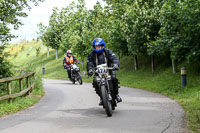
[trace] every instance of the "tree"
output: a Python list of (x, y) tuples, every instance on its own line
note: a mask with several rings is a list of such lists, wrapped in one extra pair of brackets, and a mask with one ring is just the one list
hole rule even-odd
[(0, 78), (8, 77), (12, 75), (11, 69), (9, 68), (11, 68), (11, 64), (8, 62), (6, 58), (8, 57), (8, 54), (3, 52), (5, 46), (0, 46)]
[(53, 12), (51, 16), (50, 15), (49, 26), (44, 26), (42, 23), (38, 24), (39, 30), (38, 34), (39, 34), (41, 39), (47, 47), (52, 47), (50, 48), (56, 49), (56, 59), (58, 59), (58, 50), (60, 46), (61, 42), (61, 38), (63, 31), (63, 23), (59, 23), (63, 21), (60, 21), (60, 19), (61, 19), (59, 15), (59, 11), (56, 7), (55, 9), (54, 7)]
[(157, 41), (161, 46), (164, 46), (165, 50), (170, 52), (170, 56), (172, 60), (174, 74), (176, 69), (174, 64), (181, 61), (186, 60), (193, 62), (194, 61), (195, 62), (200, 60), (200, 42), (199, 44), (200, 27), (199, 22), (200, 18), (199, 13), (200, 15), (200, 1), (193, 0), (181, 1), (176, 1), (170, 0), (166, 2), (165, 3), (161, 10), (161, 24), (162, 26), (159, 32), (160, 36)]
[(71, 34), (72, 36), (70, 37), (71, 47), (74, 52), (77, 55), (81, 57), (82, 65), (82, 70), (84, 66), (83, 61), (84, 63), (84, 58), (87, 54), (87, 48), (88, 42), (85, 42), (84, 39), (86, 39), (84, 35), (85, 33), (86, 35), (88, 30), (87, 27), (87, 17), (88, 11), (86, 9), (85, 5), (85, 1), (83, 0), (79, 0), (79, 2), (76, 6), (76, 12), (74, 13), (72, 18), (73, 22), (71, 29), (72, 29)]
[(109, 42), (111, 46), (110, 47), (119, 57), (120, 59), (120, 55), (128, 55), (128, 51), (127, 42), (125, 35), (124, 26), (124, 19), (123, 17), (125, 13), (127, 1), (122, 1), (114, 0), (107, 3), (109, 4), (109, 5), (105, 7), (105, 17), (107, 21), (106, 26), (107, 26), (106, 29), (109, 34), (108, 33)]
[(10, 33), (10, 29), (12, 28), (14, 29), (18, 29), (19, 26), (23, 24), (21, 22), (19, 19), (22, 17), (26, 17), (27, 15), (23, 10), (26, 8), (31, 9), (28, 3), (30, 1), (31, 1), (36, 5), (38, 5), (38, 2), (43, 0), (0, 0), (0, 39), (0, 73), (1, 77), (0, 78), (6, 77), (11, 75), (11, 67), (9, 64), (9, 63), (6, 58), (8, 56), (5, 52), (4, 54), (3, 51), (5, 48), (4, 44), (5, 45), (6, 45), (8, 41), (15, 37), (15, 36)]
[(25, 7), (26, 8), (31, 9), (31, 8), (28, 4), (29, 1), (33, 2), (36, 5), (38, 5), (38, 2), (43, 0), (0, 0), (0, 33), (0, 42), (3, 43), (10, 40), (11, 38), (16, 37), (10, 33), (10, 27), (8, 27), (9, 25), (13, 26), (14, 29), (18, 29), (20, 25), (22, 25), (21, 21), (19, 20), (21, 16), (22, 17), (26, 17), (27, 15), (28, 14), (24, 12)]

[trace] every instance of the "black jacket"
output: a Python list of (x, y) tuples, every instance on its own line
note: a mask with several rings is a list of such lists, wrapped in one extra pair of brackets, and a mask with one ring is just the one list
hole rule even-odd
[(93, 51), (88, 55), (87, 66), (87, 70), (88, 72), (91, 68), (92, 69), (97, 66), (96, 61), (96, 56), (97, 54), (98, 62), (97, 60), (98, 64), (99, 65), (104, 64), (105, 62), (105, 58), (103, 53), (104, 51), (107, 60), (107, 63), (108, 67), (111, 67), (112, 64), (117, 64), (119, 67), (120, 62), (116, 55), (110, 50), (108, 49), (104, 49), (104, 50), (102, 53), (98, 54)]

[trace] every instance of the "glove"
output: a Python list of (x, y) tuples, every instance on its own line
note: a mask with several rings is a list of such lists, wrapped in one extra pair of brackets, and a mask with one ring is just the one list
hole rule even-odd
[(93, 70), (91, 69), (89, 69), (88, 74), (89, 77), (93, 75)]
[(117, 64), (113, 64), (113, 68), (116, 70), (119, 70), (119, 66)]
[(64, 65), (64, 69), (67, 69), (67, 67), (68, 66)]
[(77, 64), (80, 64), (80, 62), (77, 62)]

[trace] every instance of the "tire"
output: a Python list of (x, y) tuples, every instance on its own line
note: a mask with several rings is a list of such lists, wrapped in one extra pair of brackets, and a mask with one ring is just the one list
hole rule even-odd
[(80, 74), (80, 72), (78, 72), (78, 78), (77, 79), (80, 85), (82, 85), (83, 81), (82, 83), (82, 78)]
[(102, 85), (101, 88), (101, 94), (104, 108), (105, 108), (106, 113), (108, 117), (111, 117), (112, 115), (112, 104), (110, 100), (109, 102), (109, 98), (105, 85)]
[(72, 75), (72, 82), (74, 85), (76, 81), (74, 75)]
[(112, 110), (115, 110), (116, 105), (117, 107), (117, 102), (116, 102), (114, 93), (115, 92), (111, 91), (112, 95)]
[(78, 80), (79, 84), (82, 85), (82, 77), (79, 77)]

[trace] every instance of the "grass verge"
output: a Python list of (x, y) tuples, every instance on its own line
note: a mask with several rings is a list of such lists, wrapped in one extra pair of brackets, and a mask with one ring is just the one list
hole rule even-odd
[(5, 100), (0, 103), (0, 117), (2, 117), (6, 115), (15, 113), (19, 111), (27, 108), (38, 102), (43, 95), (44, 95), (44, 91), (42, 86), (41, 77), (37, 75), (35, 77), (35, 83), (36, 83), (31, 94), (29, 95), (20, 97), (13, 99), (11, 103), (8, 102), (8, 100)]

